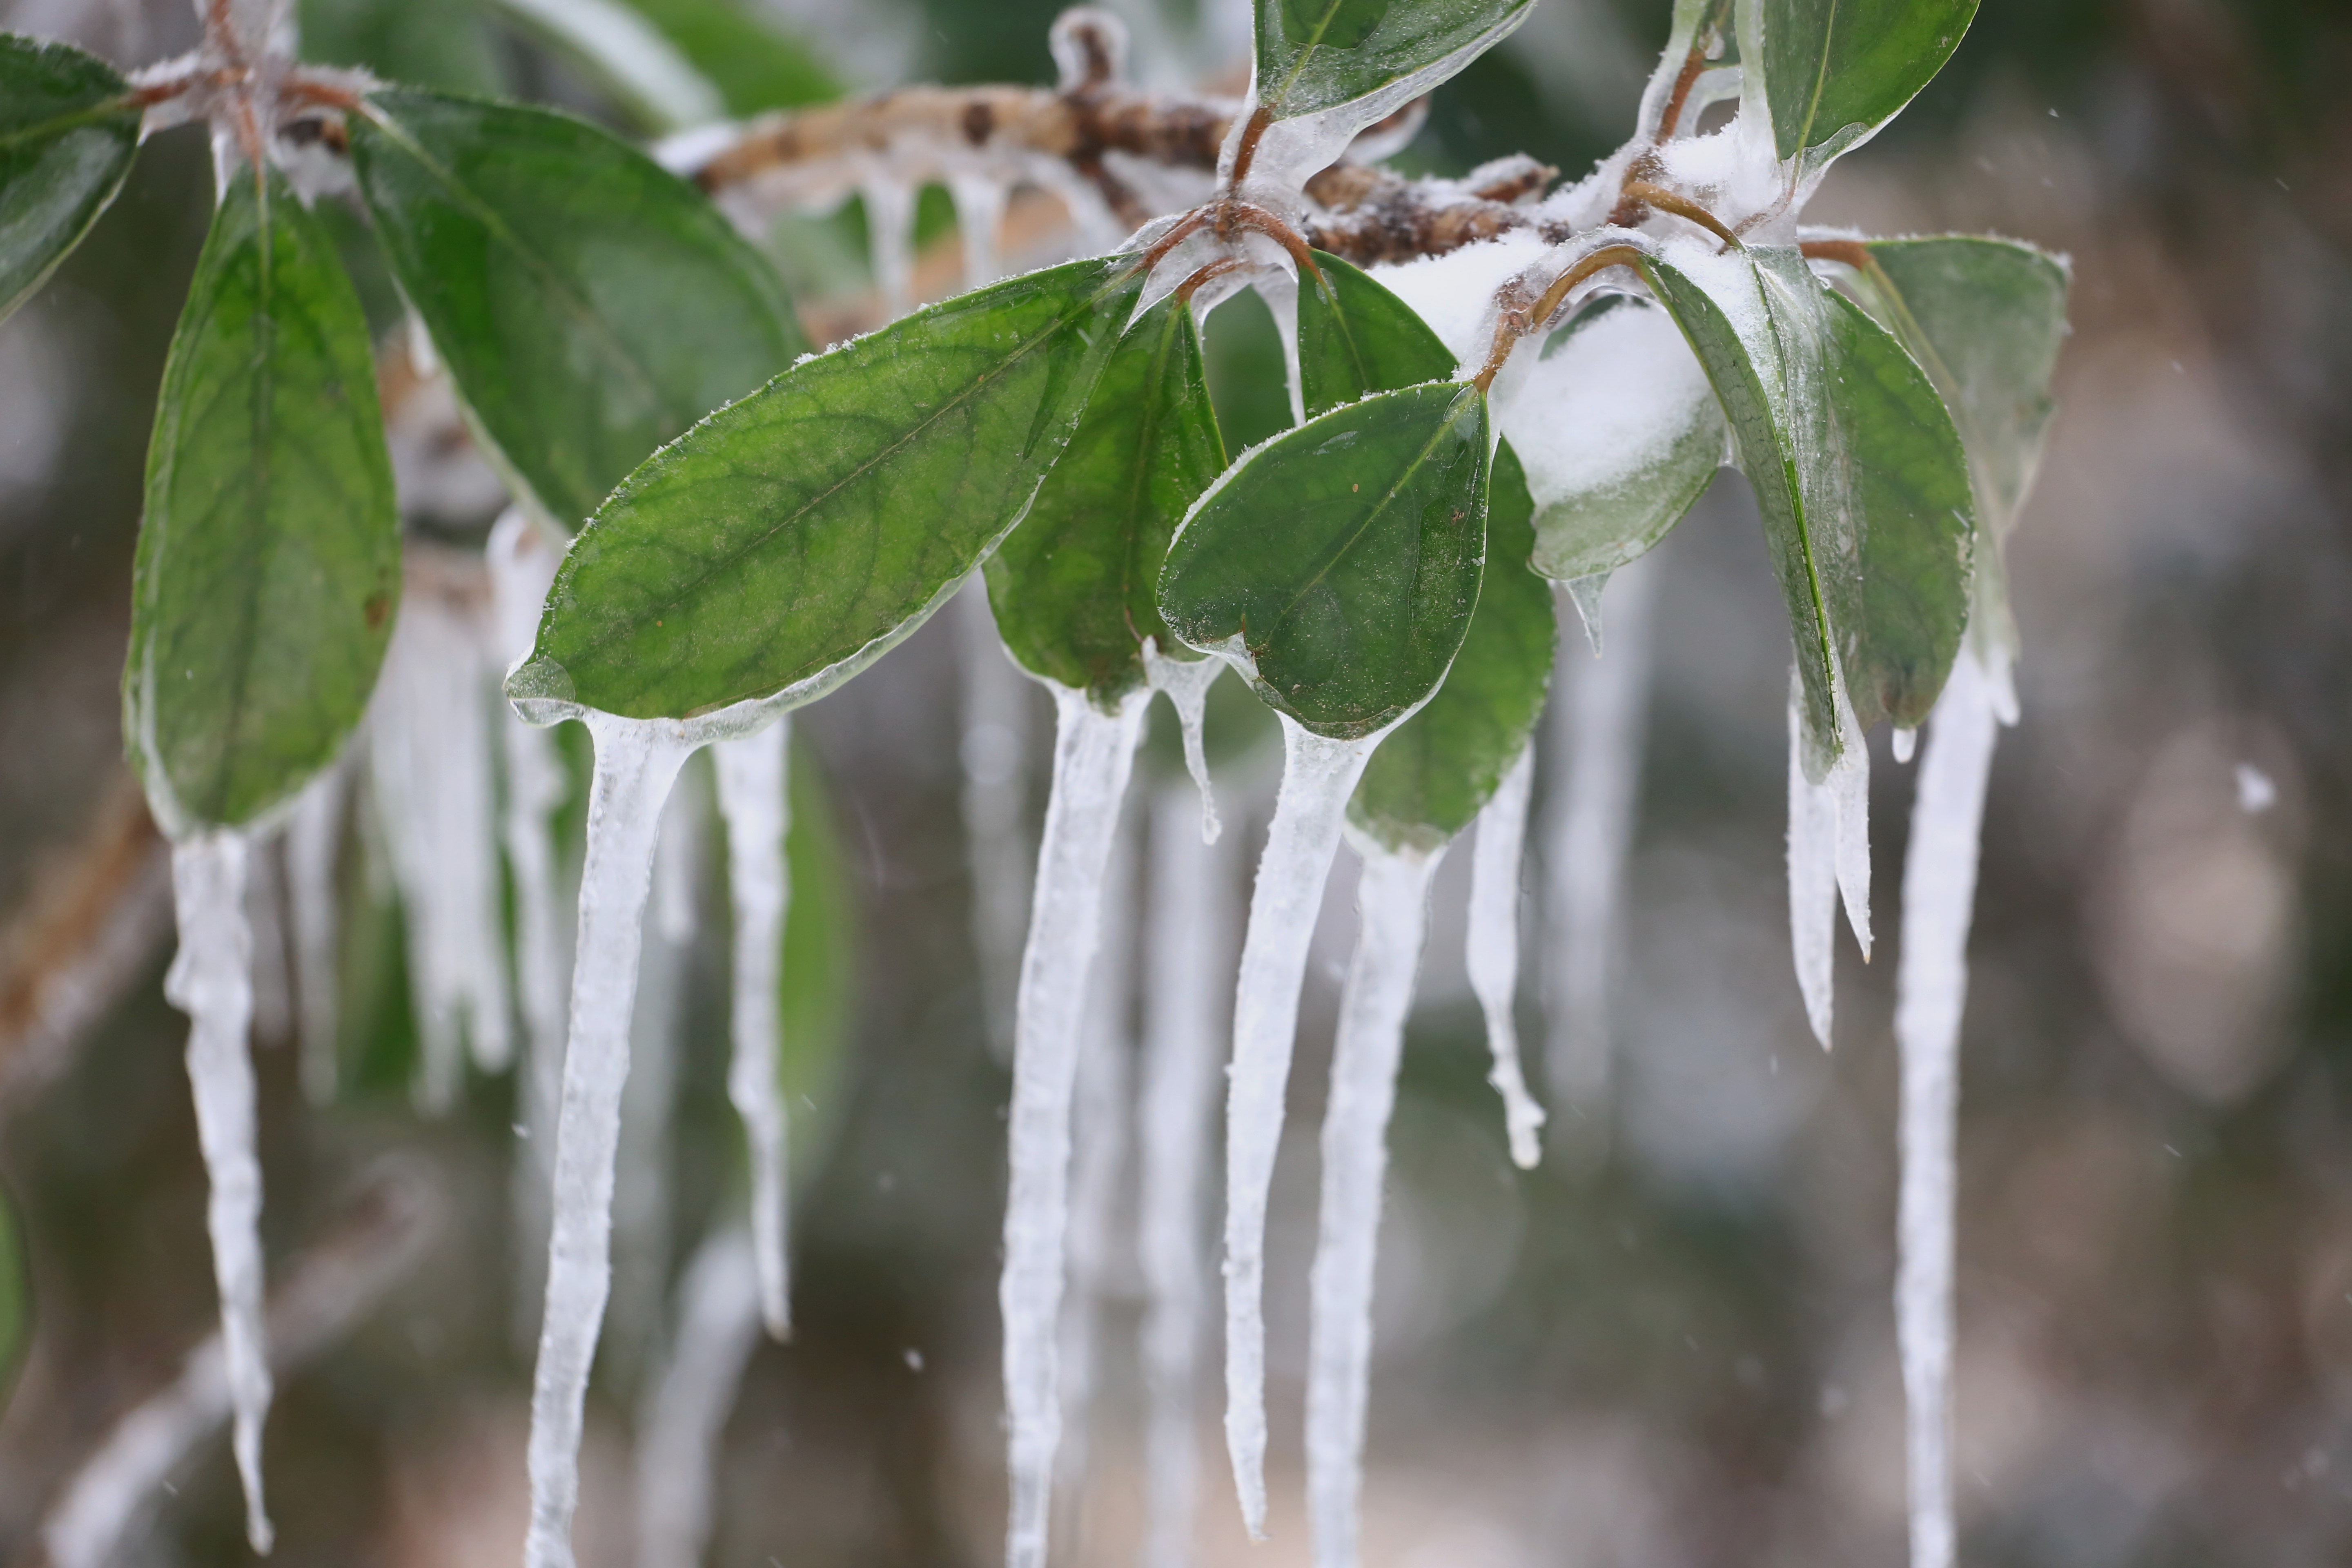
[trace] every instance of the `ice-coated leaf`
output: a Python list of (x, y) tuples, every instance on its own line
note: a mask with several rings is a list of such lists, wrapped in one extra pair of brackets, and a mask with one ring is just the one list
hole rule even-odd
[(1838, 618), (1848, 689), (1857, 717), (1865, 727), (1884, 718), (1905, 729), (1924, 721), (1949, 670), (1969, 619), (1976, 516), (1966, 456), (1951, 418), (1925, 374), (1889, 333), (1843, 296), (1823, 290), (1831, 407), (1843, 486), (1860, 536), (1859, 616)]
[(2028, 245), (1986, 237), (1946, 236), (1866, 243), (1868, 264), (1854, 279), (1856, 300), (1894, 333), (1928, 374), (1946, 402), (1969, 458), (1983, 521), (2005, 531), (2031, 480), (2054, 405), (2050, 391), (2057, 357), (2067, 332), (2068, 273), (2063, 262)]
[(1454, 58), (1456, 70), (1475, 56), (1477, 46), (1497, 40), (1522, 19), (1534, 0), (1256, 0), (1255, 79), (1258, 101), (1276, 120), (1293, 119), (1370, 97), (1381, 89)]
[(560, 527), (574, 529), (636, 464), (715, 407), (753, 391), (805, 347), (776, 274), (698, 193), (607, 132), (558, 112), (394, 88), (372, 95), (352, 122), (352, 149), (361, 187), (400, 286), (426, 324), (487, 446), (513, 485)]
[(741, 118), (762, 110), (823, 102), (841, 96), (841, 87), (831, 70), (800, 41), (784, 34), (772, 19), (774, 8), (753, 0), (633, 0), (634, 8), (650, 21), (720, 94), (729, 113)]
[(1589, 304), (1550, 338), (1500, 418), (1506, 436), (1522, 452), (1536, 508), (1534, 561), (1537, 571), (1561, 583), (1604, 577), (1649, 551), (1687, 513), (1726, 459), (1727, 433), (1717, 399), (1666, 312), (1630, 295), (1604, 295)]
[(997, 628), (1010, 652), (1030, 671), (1087, 694), (1108, 712), (1147, 679), (1140, 646), (1151, 638), (1161, 652), (1180, 649), (1160, 616), (1156, 586), (1170, 539), (1190, 507), (1225, 468), (1225, 456), (1203, 376), (1201, 351), (1186, 302), (1171, 295), (1135, 322), (1111, 353), (1068, 445), (1049, 472), (1025, 518), (989, 560), (985, 572)]
[(247, 166), (231, 179), (213, 221), (164, 370), (148, 465), (124, 692), (126, 736), (159, 822), (175, 837), (201, 826), (242, 825), (290, 796), (333, 758), (367, 704), (391, 629), (401, 581), (399, 527), (364, 316), (325, 234), (276, 170), (260, 176)]
[(1191, 646), (1227, 657), (1267, 701), (1318, 735), (1342, 740), (1371, 735), (1406, 715), (1436, 688), (1460, 645), (1479, 593), (1488, 446), (1485, 397), (1475, 386), (1441, 383), (1374, 395), (1312, 419), (1245, 455), (1195, 507), (1171, 544), (1159, 590), (1161, 611), (1171, 629)]
[(1347, 261), (1321, 252), (1314, 252), (1319, 273), (1303, 273), (1299, 285), (1297, 334), (1300, 383), (1306, 412), (1311, 416), (1356, 400), (1373, 390), (1391, 390), (1454, 376), (1455, 358), (1418, 314), (1385, 287)]
[(0, 1402), (6, 1398), (29, 1342), (32, 1321), (31, 1287), (16, 1210), (4, 1187), (0, 1189)]
[(1977, 8), (1977, 0), (1752, 0), (1759, 8), (1764, 81), (1778, 156), (1784, 161), (1827, 145), (1837, 151), (1894, 116), (1933, 78), (1961, 39)]
[(142, 110), (129, 100), (124, 79), (104, 61), (68, 46), (0, 33), (0, 319), (4, 319), (42, 283), (117, 194), (135, 155)]
[(1835, 671), (1843, 668), (1846, 695), (1864, 727), (1885, 716), (1906, 727), (1919, 722), (1941, 686), (1967, 618), (1973, 510), (1958, 437), (1926, 377), (1885, 332), (1813, 279), (1796, 250), (1760, 247), (1722, 257), (1683, 247), (1672, 259), (1644, 258), (1643, 274), (1683, 330), (1716, 391), (1760, 508), (1770, 553), (1787, 601), (1803, 690), (1808, 778), (1820, 779), (1839, 750)]
[(943, 301), (797, 365), (658, 452), (616, 489), (565, 557), (530, 661), (509, 680), (509, 696), (555, 715), (571, 704), (635, 718), (683, 718), (791, 690), (790, 701), (810, 700), (847, 679), (914, 629), (1029, 508), (1045, 471), (1062, 451), (1140, 289), (1132, 262), (1110, 258), (1068, 263)]
[(1551, 589), (1526, 563), (1534, 543), (1533, 505), (1518, 459), (1507, 440), (1498, 445), (1492, 465), (1486, 527), (1486, 564), (1477, 605), (1454, 663), (1434, 696), (1378, 746), (1349, 805), (1349, 818), (1390, 850), (1433, 851), (1470, 825), (1524, 750), (1543, 706), (1553, 660), (1556, 626)]

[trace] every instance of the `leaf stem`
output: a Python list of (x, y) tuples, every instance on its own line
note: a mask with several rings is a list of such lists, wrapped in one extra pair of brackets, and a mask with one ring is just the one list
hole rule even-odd
[(1635, 266), (1645, 253), (1634, 245), (1620, 244), (1602, 247), (1570, 266), (1524, 311), (1507, 306), (1499, 312), (1494, 342), (1485, 364), (1472, 381), (1483, 392), (1486, 392), (1517, 342), (1555, 314), (1575, 286), (1611, 266)]
[(1672, 214), (1697, 225), (1720, 238), (1727, 248), (1740, 248), (1741, 243), (1737, 235), (1703, 205), (1647, 180), (1629, 179), (1622, 192), (1626, 201)]

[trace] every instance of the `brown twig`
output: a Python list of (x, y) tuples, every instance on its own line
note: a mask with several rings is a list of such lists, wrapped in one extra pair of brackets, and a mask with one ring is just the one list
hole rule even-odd
[(1518, 342), (1548, 321), (1560, 308), (1575, 286), (1611, 266), (1633, 266), (1643, 258), (1643, 252), (1633, 245), (1604, 246), (1570, 267), (1525, 310), (1507, 305), (1498, 315), (1495, 338), (1486, 360), (1473, 382), (1483, 392), (1488, 390)]

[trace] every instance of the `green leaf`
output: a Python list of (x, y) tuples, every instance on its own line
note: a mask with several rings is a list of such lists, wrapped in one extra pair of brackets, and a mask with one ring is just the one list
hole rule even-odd
[(245, 825), (289, 797), (334, 757), (361, 715), (375, 681), (401, 585), (399, 527), (364, 317), (326, 235), (278, 174), (243, 169), (230, 181), (207, 237), (164, 371), (148, 467), (124, 694), (126, 735), (159, 823), (174, 837), (204, 826)]
[(120, 191), (137, 149), (142, 110), (129, 100), (126, 81), (105, 62), (68, 46), (0, 33), (0, 319), (4, 319), (37, 289)]
[(23, 1363), (31, 1339), (33, 1306), (30, 1279), (16, 1211), (5, 1188), (0, 1188), (0, 1408), (4, 1408), (13, 1383)]
[(991, 556), (985, 571), (998, 629), (1011, 653), (1031, 672), (1087, 693), (1108, 710), (1146, 680), (1140, 645), (1152, 638), (1161, 653), (1185, 654), (1160, 617), (1156, 587), (1170, 540), (1185, 513), (1226, 466), (1188, 303), (1172, 294), (1139, 319), (1112, 353), (1068, 446), (1053, 466), (1026, 517)]
[(1651, 550), (1688, 511), (1726, 461), (1727, 437), (1719, 404), (1665, 311), (1632, 296), (1611, 294), (1594, 300), (1545, 342), (1529, 381), (1515, 397), (1504, 424), (1531, 456), (1528, 479), (1536, 498), (1534, 566), (1542, 574), (1565, 583), (1606, 576)]
[(1453, 378), (1456, 361), (1430, 327), (1398, 297), (1350, 263), (1319, 251), (1312, 253), (1321, 273), (1303, 273), (1299, 282), (1297, 332), (1300, 382), (1306, 411), (1311, 417), (1374, 392)]
[(496, 37), (476, 0), (299, 0), (299, 46), (302, 59), (333, 66), (366, 68), (387, 81), (453, 91), (494, 95), (506, 86)]
[(831, 71), (799, 41), (783, 34), (771, 22), (765, 7), (738, 0), (633, 0), (634, 8), (650, 21), (720, 93), (729, 115), (740, 118), (764, 110), (829, 101), (841, 96), (842, 87)]
[(1463, 638), (1476, 598), (1484, 551), (1487, 436), (1485, 395), (1472, 385), (1436, 384), (1377, 394), (1310, 420), (1245, 455), (1196, 506), (1171, 544), (1160, 582), (1160, 609), (1170, 626), (1191, 646), (1228, 658), (1267, 701), (1309, 730), (1335, 740), (1370, 736), (1407, 715), (1439, 685)]
[(2055, 404), (2050, 393), (2057, 356), (2066, 334), (2067, 270), (2061, 262), (2026, 245), (1985, 237), (1956, 236), (1868, 243), (1864, 265), (1852, 279), (1856, 300), (1893, 333), (1928, 374), (1953, 418), (1968, 457), (1979, 518), (1973, 624), (1978, 636), (2004, 652), (2017, 647), (2000, 549), (2034, 474)]
[(695, 190), (604, 131), (553, 111), (399, 89), (374, 93), (351, 122), (354, 169), (394, 274), (447, 365), (485, 447), (519, 494), (567, 531), (590, 514), (622, 477), (709, 412), (759, 387), (805, 347), (782, 289), (769, 266)]
[(1350, 822), (1389, 849), (1433, 850), (1471, 824), (1525, 748), (1540, 715), (1552, 668), (1556, 628), (1552, 593), (1544, 580), (1523, 565), (1534, 545), (1534, 505), (1517, 456), (1505, 440), (1494, 455), (1486, 526), (1486, 572), (1468, 631), (1442, 686), (1423, 708), (1380, 742), (1348, 807)]
[(1425, 91), (1463, 67), (1523, 21), (1534, 0), (1256, 0), (1255, 86), (1258, 101), (1276, 121), (1297, 118), (1362, 100), (1412, 79), (1409, 90)]
[(1831, 157), (1893, 117), (1934, 77), (1958, 44), (1976, 11), (1978, 0), (1752, 0), (1759, 13), (1764, 86), (1779, 156), (1783, 162), (1820, 149)]
[(791, 1163), (796, 1178), (804, 1180), (821, 1167), (844, 1121), (851, 1005), (857, 972), (857, 912), (842, 848), (845, 830), (813, 750), (796, 738), (792, 747), (787, 787), (790, 813), (785, 848), (790, 893), (781, 959), (777, 1077), (790, 1117)]
[(1939, 689), (1967, 617), (1971, 508), (1958, 440), (1926, 378), (1885, 333), (1817, 281), (1795, 250), (1759, 247), (1723, 257), (1696, 247), (1676, 247), (1675, 259), (1645, 258), (1641, 270), (1690, 342), (1722, 405), (1762, 514), (1767, 542), (1788, 607), (1804, 697), (1808, 776), (1821, 778), (1839, 750), (1838, 684), (1865, 727), (1883, 717), (1915, 725)]
[(797, 365), (660, 451), (616, 489), (566, 555), (531, 659), (509, 680), (509, 696), (553, 717), (570, 704), (634, 717), (687, 717), (786, 692), (792, 703), (812, 700), (862, 668), (917, 626), (1028, 509), (1045, 472), (1062, 450), (1132, 307), (1141, 281), (1129, 260), (1110, 258), (1068, 263), (946, 300)]

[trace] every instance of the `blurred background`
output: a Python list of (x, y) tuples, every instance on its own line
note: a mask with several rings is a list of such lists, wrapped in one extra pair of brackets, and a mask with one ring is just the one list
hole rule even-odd
[[(2024, 710), (1994, 768), (1963, 1053), (1958, 1403), (1962, 1560), (1987, 1568), (2305, 1564), (2352, 1560), (2352, 15), (2317, 0), (1988, 0), (1951, 64), (1896, 125), (1835, 172), (1809, 216), (1882, 233), (1992, 230), (2072, 255), (2074, 321), (2049, 456), (2011, 549)], [(1782, 870), (1786, 633), (1749, 500), (1728, 475), (1655, 556), (1655, 676), (1614, 992), (1608, 1091), (1555, 1117), (1542, 1168), (1513, 1170), (1460, 955), (1467, 848), (1443, 873), (1393, 1132), (1370, 1432), (1366, 1558), (1380, 1568), (1695, 1568), (1900, 1562), (1904, 1477), (1895, 1341), (1893, 964), (1841, 946), (1838, 1049), (1812, 1043), (1790, 968)], [(35, 1327), (0, 1423), (0, 1561), (37, 1563), (39, 1521), (122, 1415), (171, 1383), (215, 1314), (180, 1017), (160, 994), (172, 942), (152, 838), (121, 758), (117, 694), (153, 388), (208, 214), (200, 133), (151, 142), (121, 198), (47, 289), (0, 329), (0, 1158)], [(1009, 1074), (992, 1047), (965, 816), (959, 633), (946, 616), (798, 722), (794, 1047), (807, 1058), (796, 1212), (796, 1338), (754, 1353), (720, 1448), (712, 1563), (979, 1565), (1000, 1552), (1003, 1486), (995, 1295)], [(307, 1105), (284, 1016), (257, 1024), (272, 1280), (312, 1280), (315, 1355), (280, 1378), (267, 1452), (281, 1563), (459, 1568), (518, 1560), (536, 1273), (513, 1216), (515, 1092), (480, 1075), (447, 1116), (416, 1114), (402, 932), (358, 846), (345, 853), (340, 1093)], [(583, 1562), (630, 1562), (630, 1438), (672, 1282), (737, 1197), (740, 1153), (724, 1098), (724, 896), (706, 833), (698, 928), (672, 954), (675, 1068), (654, 1211), (627, 1254), (589, 1422)], [(1577, 177), (1622, 137), (1666, 26), (1667, 0), (1542, 0), (1524, 30), (1442, 89), (1399, 168), (1448, 174), (1524, 151)], [(1271, 1241), (1274, 1541), (1243, 1541), (1217, 1446), (1214, 1337), (1202, 1362), (1200, 1550), (1204, 1563), (1305, 1563), (1298, 1423), (1318, 1115), (1355, 874), (1343, 854), (1318, 933)], [(918, 80), (1051, 82), (1051, 0), (740, 0), (800, 66), (719, 83), (735, 112)], [(465, 0), (303, 0), (306, 52), (394, 77), (559, 102), (634, 133), (657, 129), (507, 7)], [(1130, 1562), (1142, 1496), (1135, 1265), (1113, 1248), (1085, 1488), (1056, 1542), (1067, 1563)], [(162, 1566), (247, 1561), (227, 1444), (215, 1436), (179, 1465), (117, 1561)], [(1230, 0), (1129, 0), (1145, 83), (1236, 89), (1245, 79), (1246, 6)], [(194, 42), (181, 0), (10, 0), (0, 28), (70, 38), (129, 67)], [(1231, 445), (1262, 435), (1281, 395), (1266, 327), (1237, 306), (1218, 316), (1213, 356)], [(856, 205), (775, 237), (805, 310), (865, 287)], [(1218, 716), (1230, 834), (1255, 854), (1273, 771), (1245, 703)], [(1900, 944), (1896, 902), (1913, 777), (1879, 735), (1873, 799), (1882, 942)], [(497, 500), (460, 485), (411, 505), (420, 552), (477, 541)], [(1050, 718), (1037, 695), (1025, 721), (1030, 778), (1040, 781)], [(89, 984), (63, 1004), (29, 987), (70, 961)], [(645, 14), (687, 26), (727, 0), (662, 0)], [(1542, 979), (1530, 959), (1521, 1021), (1538, 1043)], [(398, 304), (362, 273), (387, 334)]]

